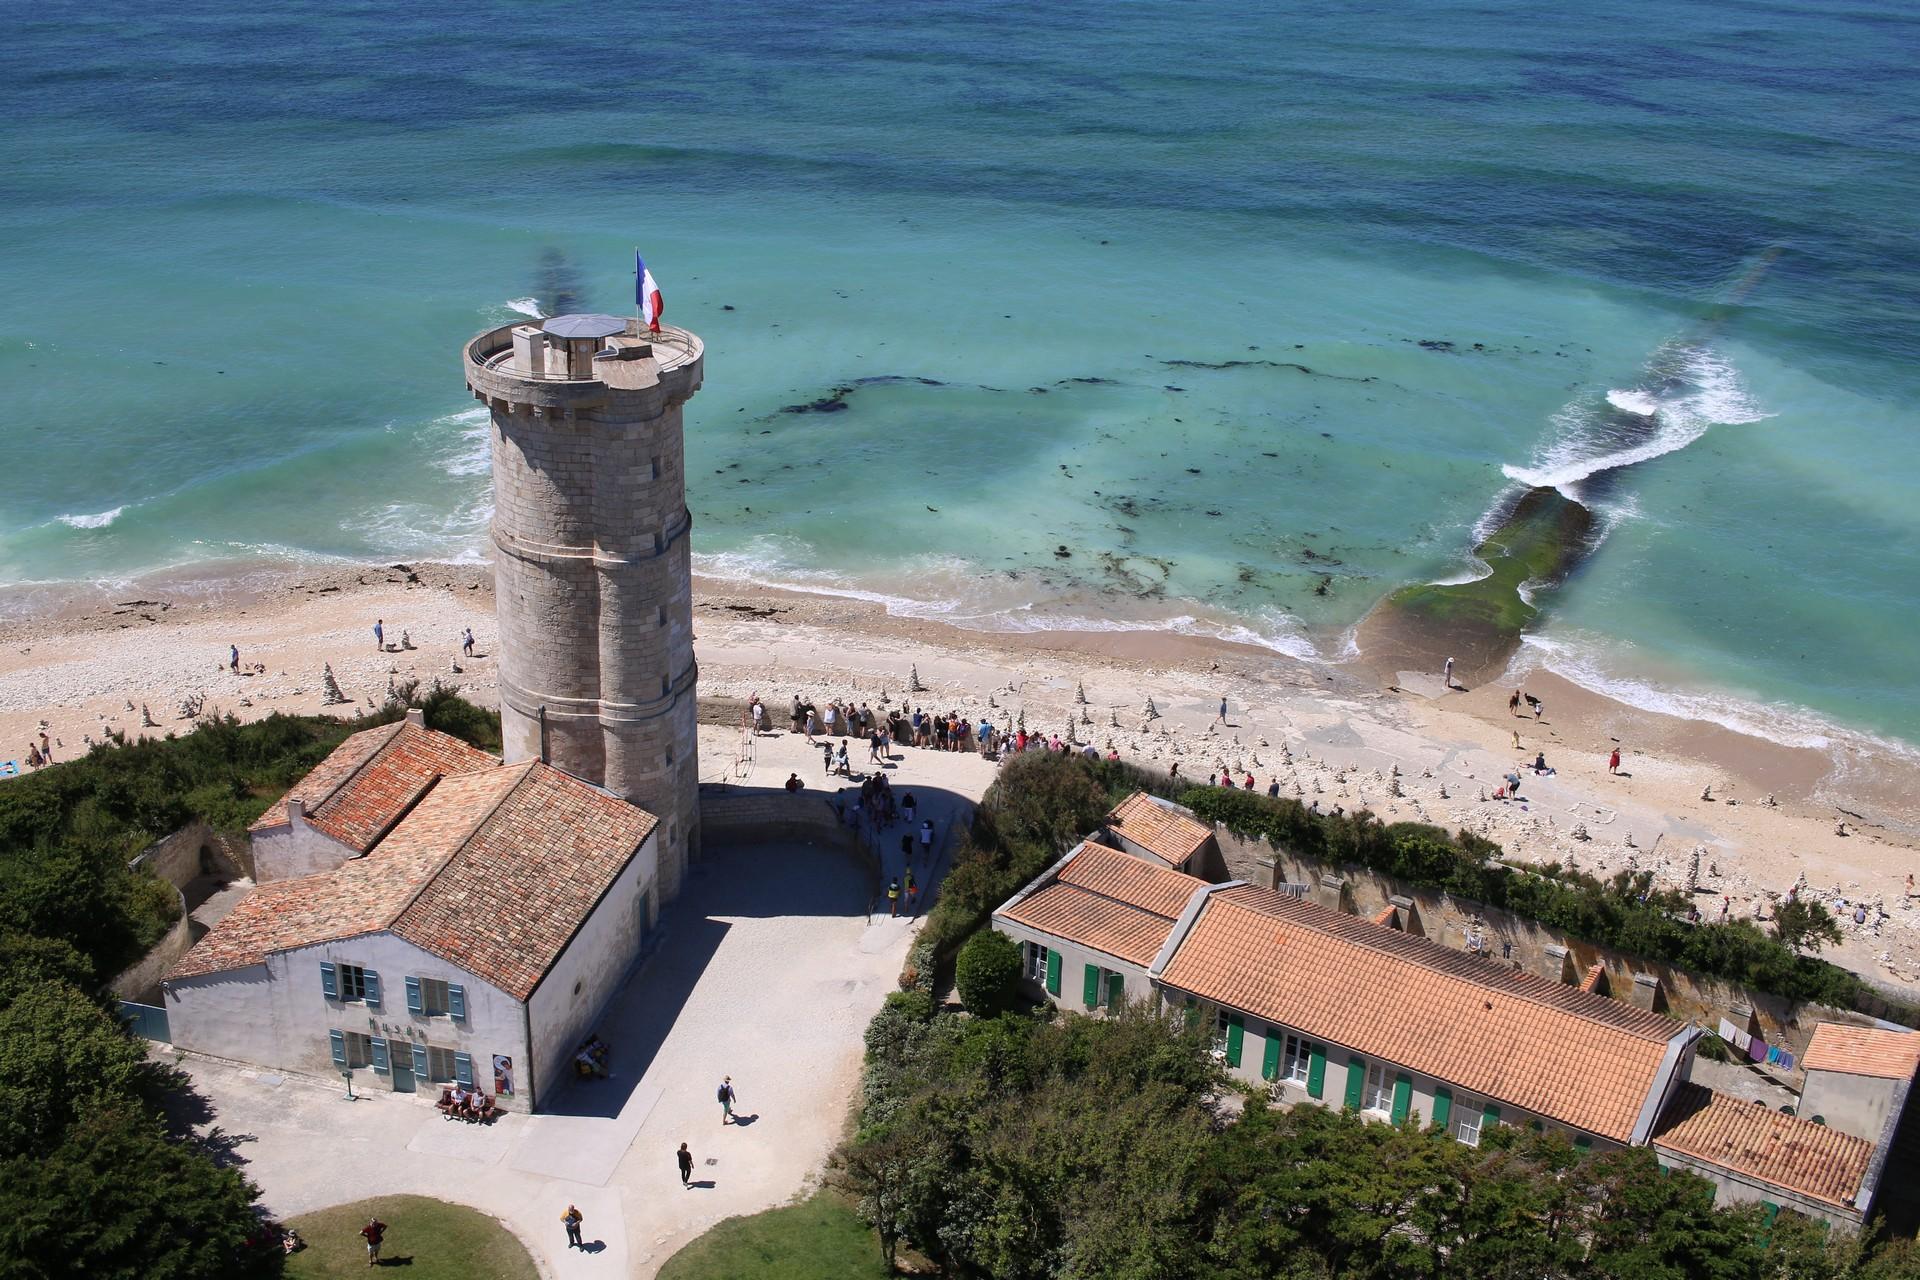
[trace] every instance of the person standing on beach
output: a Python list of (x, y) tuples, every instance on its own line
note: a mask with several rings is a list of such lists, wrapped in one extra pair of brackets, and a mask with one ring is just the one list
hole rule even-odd
[(229, 669), (236, 674), (239, 670), (239, 652), (236, 645), (230, 645)]
[(1517, 688), (1510, 697), (1508, 703), (1508, 707), (1510, 716), (1517, 716), (1522, 694)]
[(1621, 759), (1619, 750), (1616, 746), (1611, 752), (1608, 762), (1609, 772), (1614, 775), (1618, 774)]
[(45, 762), (49, 764), (54, 761), (53, 749), (47, 732), (41, 731), (39, 735), (39, 742), (41, 754)]
[(373, 627), (373, 631), (376, 641), (376, 649), (380, 651), (385, 651), (383, 619), (377, 619)]
[(1453, 676), (1454, 658), (1450, 656), (1445, 659), (1443, 670), (1443, 677), (1445, 685), (1448, 689), (1452, 688), (1454, 683)]
[(462, 645), (463, 655), (469, 658), (474, 656), (475, 640), (471, 628), (465, 628), (463, 634)]
[(1217, 718), (1217, 722), (1223, 725), (1227, 724), (1228, 700), (1224, 695), (1220, 702)]
[(726, 1076), (717, 1092), (717, 1098), (723, 1110), (723, 1126), (733, 1123), (733, 1105), (736, 1099), (735, 1092), (731, 1084), (731, 1076)]
[(583, 1247), (582, 1231), (583, 1215), (574, 1204), (569, 1204), (562, 1218), (567, 1237), (568, 1248)]
[(687, 1143), (683, 1142), (680, 1146), (677, 1153), (677, 1161), (683, 1188), (690, 1186), (690, 1180), (693, 1167), (693, 1159)]

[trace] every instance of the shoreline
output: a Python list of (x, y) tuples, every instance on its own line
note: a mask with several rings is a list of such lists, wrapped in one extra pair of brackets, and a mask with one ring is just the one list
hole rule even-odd
[[(1910, 997), (1920, 986), (1920, 899), (1906, 899), (1902, 880), (1915, 861), (1914, 768), (1892, 753), (1854, 759), (1629, 706), (1542, 671), (1526, 675), (1526, 688), (1545, 704), (1542, 719), (1510, 717), (1505, 683), (1445, 692), (1437, 671), (1371, 675), (1363, 662), (1323, 665), (1244, 642), (1158, 630), (987, 632), (889, 614), (881, 603), (815, 592), (755, 587), (695, 575), (694, 619), (702, 698), (720, 701), (759, 692), (777, 712), (794, 692), (880, 704), (903, 699), (916, 672), (914, 703), (1063, 735), (1199, 780), (1223, 767), (1307, 800), (1474, 831), (1499, 841), (1514, 860), (1563, 863), (1604, 876), (1639, 869), (1678, 885), (1699, 851), (1701, 910), (1764, 911), (1801, 876), (1822, 900), (1876, 903), (1865, 926), (1846, 918), (1834, 959)], [(491, 566), (399, 561), (390, 566), (259, 566), (213, 580), (181, 578), (76, 592), (58, 608), (0, 623), (0, 760), (21, 754), (43, 720), (62, 760), (113, 730), (140, 737), (190, 729), (181, 700), (203, 694), (205, 714), (354, 713), (380, 706), (391, 682), (440, 680), (482, 705), (497, 706)], [(1539, 751), (1558, 773), (1523, 776), (1522, 802), (1482, 800)], [(326, 706), (320, 676), (329, 664), (349, 703)], [(375, 650), (370, 626), (378, 617), (391, 645), (406, 635), (412, 649)], [(702, 779), (724, 780), (733, 761), (702, 757)], [(1625, 777), (1609, 776), (1605, 753), (1618, 743)], [(228, 644), (239, 645), (245, 675), (227, 671)], [(477, 656), (460, 657), (460, 633), (473, 628)], [(1836, 833), (1836, 806), (1850, 812), (1846, 836)], [(1213, 723), (1222, 695), (1230, 702), (1227, 724)]]

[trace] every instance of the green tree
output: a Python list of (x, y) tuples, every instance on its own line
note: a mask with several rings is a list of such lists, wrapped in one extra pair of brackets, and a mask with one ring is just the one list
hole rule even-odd
[(103, 1106), (145, 1095), (157, 1081), (141, 1046), (79, 989), (60, 982), (41, 982), (23, 990), (0, 1013), (0, 1156), (33, 1156), (51, 1150), (74, 1121)]
[(1843, 939), (1837, 923), (1823, 904), (1797, 897), (1780, 903), (1775, 911), (1773, 934), (1775, 938), (1798, 954), (1810, 951), (1816, 953), (1826, 944), (1838, 945)]
[(966, 1009), (979, 1016), (992, 1016), (1013, 1007), (1018, 1000), (1021, 963), (1020, 947), (1011, 939), (991, 927), (974, 934), (960, 949), (955, 968), (956, 986)]

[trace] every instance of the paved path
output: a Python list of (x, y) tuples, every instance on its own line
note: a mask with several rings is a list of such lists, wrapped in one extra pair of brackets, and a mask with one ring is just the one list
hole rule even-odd
[[(347, 1103), (338, 1082), (278, 1075), (190, 1057), (182, 1064), (216, 1111), (212, 1126), (240, 1138), (234, 1149), (273, 1212), (286, 1216), (372, 1195), (415, 1193), (465, 1203), (497, 1216), (528, 1244), (546, 1276), (649, 1277), (674, 1250), (721, 1218), (783, 1204), (808, 1187), (839, 1137), (857, 1085), (864, 1027), (895, 983), (915, 922), (868, 915), (869, 873), (846, 854), (801, 845), (710, 851), (665, 916), (660, 945), (603, 1018), (601, 1033), (613, 1047), (613, 1079), (572, 1085), (547, 1115), (507, 1115), (487, 1129), (444, 1120), (424, 1096), (375, 1094)], [(944, 832), (983, 790), (994, 770), (978, 758), (907, 750), (894, 765), (895, 788), (910, 787)], [(802, 761), (813, 760), (809, 786), (819, 787), (818, 759), (799, 739), (763, 738), (748, 785), (776, 786)], [(582, 1210), (592, 1254), (566, 1249), (559, 1217), (570, 1201)], [(714, 1090), (731, 1073), (746, 1124), (723, 1126)], [(695, 1189), (681, 1188), (673, 1155), (683, 1140), (696, 1156)], [(362, 1072), (357, 1086), (372, 1089), (380, 1078)], [(404, 1242), (405, 1223), (394, 1223), (396, 1244)]]

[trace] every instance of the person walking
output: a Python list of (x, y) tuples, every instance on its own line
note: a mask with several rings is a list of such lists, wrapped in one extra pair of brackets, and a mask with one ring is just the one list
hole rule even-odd
[(462, 645), (463, 655), (470, 658), (474, 655), (475, 641), (471, 628), (466, 628), (463, 633)]
[(568, 1248), (583, 1247), (582, 1228), (583, 1216), (576, 1206), (569, 1204), (562, 1218), (567, 1237)]
[(1510, 716), (1517, 716), (1522, 694), (1517, 688), (1510, 696), (1507, 706), (1508, 705)]
[(683, 1188), (690, 1186), (691, 1173), (693, 1168), (693, 1159), (687, 1143), (683, 1142), (678, 1149), (677, 1156), (678, 1167)]
[(236, 645), (230, 645), (229, 670), (237, 674), (240, 666), (239, 653)]
[(920, 850), (923, 855), (930, 857), (935, 834), (933, 825), (930, 819), (922, 819), (919, 829), (919, 840)]
[(736, 1099), (735, 1092), (731, 1084), (731, 1076), (726, 1076), (717, 1092), (717, 1099), (722, 1107), (723, 1115), (723, 1126), (733, 1123), (733, 1105)]
[(890, 880), (887, 891), (890, 907), (889, 914), (891, 918), (897, 918), (900, 892), (900, 883), (897, 877)]
[(1608, 764), (1610, 774), (1618, 774), (1621, 759), (1619, 750), (1616, 746), (1611, 752), (1609, 757)]
[(917, 806), (917, 800), (911, 791), (903, 794), (900, 804), (901, 813), (905, 821), (910, 825), (914, 823)]
[(1227, 724), (1228, 700), (1224, 695), (1220, 701), (1217, 718), (1217, 722), (1223, 725)]
[(373, 632), (376, 642), (376, 649), (383, 652), (385, 649), (383, 620), (378, 618), (373, 626)]
[(365, 1240), (369, 1267), (377, 1265), (382, 1244), (388, 1225), (371, 1216), (359, 1233)]

